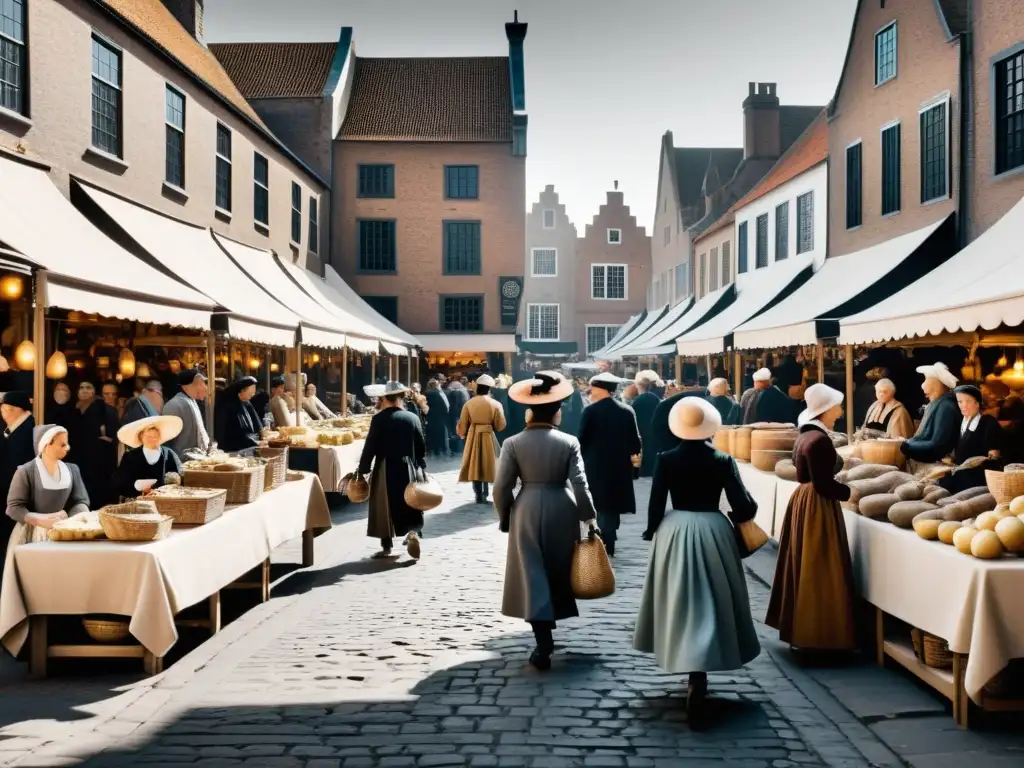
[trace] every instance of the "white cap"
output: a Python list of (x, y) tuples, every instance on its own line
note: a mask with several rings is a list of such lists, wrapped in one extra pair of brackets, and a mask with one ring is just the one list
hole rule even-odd
[(612, 384), (619, 385), (622, 381), (620, 378), (609, 372), (605, 371), (593, 377), (589, 381), (589, 385), (600, 384)]
[(932, 378), (937, 380), (949, 389), (955, 388), (958, 383), (958, 379), (949, 369), (947, 365), (941, 362), (937, 362), (932, 365), (919, 366), (916, 371), (921, 374), (926, 378)]
[(476, 380), (476, 385), (481, 386), (494, 387), (496, 383), (494, 378), (486, 374), (481, 374)]
[(771, 381), (771, 371), (767, 368), (761, 368), (753, 374), (753, 381), (757, 382), (762, 381)]

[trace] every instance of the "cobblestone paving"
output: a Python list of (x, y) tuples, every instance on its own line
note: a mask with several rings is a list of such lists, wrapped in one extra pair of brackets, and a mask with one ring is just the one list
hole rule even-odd
[[(682, 710), (685, 680), (659, 671), (650, 659), (631, 650), (631, 634), (646, 562), (642, 516), (626, 519), (616, 562), (618, 589), (613, 598), (581, 604), (583, 616), (559, 626), (553, 671), (540, 675), (525, 664), (533, 643), (526, 624), (499, 616), (506, 539), (496, 529), (493, 509), (472, 505), (469, 486), (455, 486), (456, 471), (448, 464), (439, 475), (448, 495), (447, 506), (428, 517), (421, 562), (366, 560), (374, 548), (360, 519), (344, 524), (345, 546), (318, 568), (285, 581), (269, 605), (287, 599), (286, 607), (262, 620), (197, 668), (185, 683), (174, 684), (172, 669), (165, 679), (86, 737), (18, 745), (0, 742), (0, 750), (26, 747), (14, 765), (246, 765), (324, 768), (440, 768), (448, 766), (547, 768), (668, 768), (721, 765), (759, 767), (875, 765), (794, 686), (766, 653), (738, 673), (710, 676), (716, 718), (706, 729), (691, 729)], [(758, 581), (749, 581), (755, 618), (762, 618), (768, 593)], [(637, 484), (639, 508), (645, 507), (647, 483)]]

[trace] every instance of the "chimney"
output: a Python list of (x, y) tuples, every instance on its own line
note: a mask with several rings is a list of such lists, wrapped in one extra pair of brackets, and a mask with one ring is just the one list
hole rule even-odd
[(527, 33), (527, 24), (519, 22), (517, 10), (515, 10), (513, 22), (505, 24), (506, 35), (509, 43), (509, 65), (513, 112), (525, 112), (524, 52), (523, 44)]
[(743, 101), (744, 123), (744, 159), (755, 158), (778, 158), (781, 153), (780, 118), (779, 100), (776, 91), (776, 83), (761, 83), (749, 82), (748, 97)]
[(183, 28), (201, 44), (205, 45), (204, 32), (204, 0), (160, 0), (175, 19), (181, 24)]
[(613, 183), (614, 190), (618, 190), (619, 183), (616, 179)]

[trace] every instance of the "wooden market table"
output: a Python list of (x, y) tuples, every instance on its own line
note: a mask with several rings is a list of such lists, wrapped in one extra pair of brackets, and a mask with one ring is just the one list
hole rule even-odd
[[(106, 541), (42, 542), (18, 546), (13, 555), (13, 578), (5, 578), (0, 599), (0, 642), (16, 656), (30, 637), (30, 665), (34, 674), (45, 675), (48, 658), (142, 658), (149, 674), (160, 671), (163, 658), (178, 640), (177, 625), (207, 626), (214, 633), (220, 629), (220, 590), (234, 586), (252, 586), (260, 589), (263, 601), (269, 598), (269, 556), (275, 548), (301, 535), (305, 562), (306, 539), (331, 527), (330, 513), (319, 477), (306, 474), (260, 496), (254, 503), (228, 506), (223, 516), (205, 525), (176, 527), (162, 540), (140, 543)], [(48, 616), (86, 616), (105, 613), (130, 618), (129, 630), (139, 644), (51, 645), (47, 637)], [(210, 611), (207, 620), (175, 620), (183, 610), (207, 601)], [(257, 584), (239, 585), (239, 579), (258, 568), (260, 576)]]
[(325, 492), (332, 493), (340, 492), (343, 478), (348, 474), (357, 470), (364, 443), (362, 439), (348, 445), (340, 446), (320, 446), (313, 448), (289, 447), (289, 468), (317, 474)]

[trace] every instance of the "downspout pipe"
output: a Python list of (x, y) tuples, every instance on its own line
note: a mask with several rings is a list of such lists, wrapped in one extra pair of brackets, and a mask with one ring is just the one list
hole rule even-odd
[[(959, 34), (960, 59), (959, 72), (959, 124), (960, 145), (959, 150), (959, 183), (957, 207), (957, 250), (964, 248), (969, 242), (969, 228), (972, 222), (971, 207), (972, 180), (970, 174), (972, 169), (975, 143), (973, 107), (974, 103), (973, 74), (973, 38), (971, 30), (972, 24), (969, 22), (967, 30)], [(970, 19), (973, 19), (973, 7), (969, 7)]]

